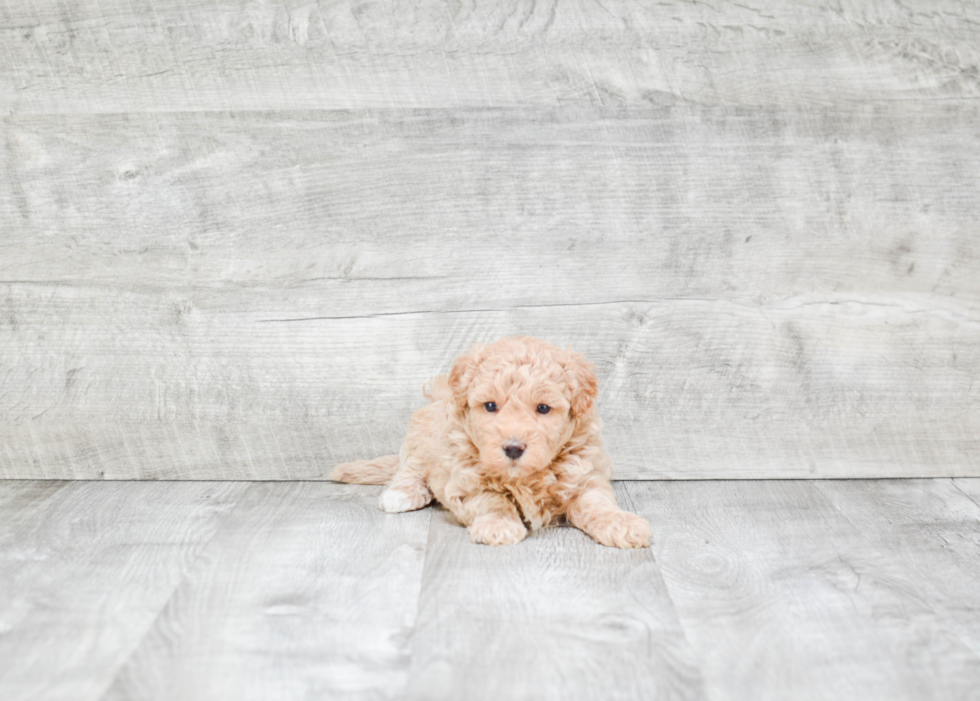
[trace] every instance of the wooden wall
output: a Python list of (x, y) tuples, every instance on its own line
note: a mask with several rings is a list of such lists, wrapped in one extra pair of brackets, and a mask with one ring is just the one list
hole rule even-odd
[(622, 478), (980, 476), (980, 7), (968, 2), (697, 3), (541, 2), (245, 2), (0, 0), (0, 478), (320, 479), (339, 461), (394, 452), (423, 384), (473, 343), (525, 332), (580, 350), (598, 366), (607, 446)]

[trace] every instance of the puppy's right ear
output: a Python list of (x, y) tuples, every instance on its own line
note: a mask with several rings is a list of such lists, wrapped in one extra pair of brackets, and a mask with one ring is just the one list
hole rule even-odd
[(480, 362), (480, 356), (483, 346), (478, 344), (473, 346), (468, 355), (457, 358), (449, 374), (449, 383), (452, 390), (455, 405), (460, 413), (468, 407), (468, 392), (474, 378)]

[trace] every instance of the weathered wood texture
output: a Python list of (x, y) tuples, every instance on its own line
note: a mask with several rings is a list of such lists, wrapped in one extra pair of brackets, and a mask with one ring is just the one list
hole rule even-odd
[(889, 700), (974, 699), (980, 679), (976, 624), (980, 601), (976, 548), (980, 525), (980, 508), (948, 481), (901, 481), (659, 482), (629, 483), (627, 488), (637, 512), (649, 519), (655, 532), (657, 561), (701, 669), (709, 697), (715, 700), (818, 699)]
[(828, 105), (934, 98), (970, 101), (980, 96), (978, 27), (980, 11), (974, 2), (949, 0), (721, 3), (699, 2), (594, 2), (587, 0), (332, 3), (303, 0), (203, 3), (175, 0), (31, 0), (5, 0), (0, 6), (0, 103), (17, 112), (110, 112), (392, 108), (594, 104)]
[(494, 549), (469, 543), (466, 531), (439, 508), (389, 516), (376, 509), (377, 488), (321, 483), (86, 483), (0, 481), (0, 696), (4, 701), (57, 699), (254, 700), (283, 699), (646, 699), (902, 701), (975, 699), (980, 683), (980, 479), (928, 480), (621, 482), (616, 485), (620, 504), (649, 518), (656, 532), (652, 551), (620, 551), (601, 547), (573, 528), (540, 531), (518, 545)]
[(292, 484), (254, 483), (172, 598), (102, 699), (247, 700), (325, 698), (363, 699), (396, 698), (404, 694), (409, 664), (408, 642), (415, 622), (431, 510), (393, 516), (380, 511), (375, 504), (380, 489), (294, 481)]
[(419, 609), (419, 622), (410, 642), (412, 662), (407, 699), (593, 699), (600, 691), (606, 699), (704, 699), (700, 676), (650, 550), (621, 551), (600, 546), (576, 529), (560, 528), (536, 532), (517, 547), (483, 548), (472, 545), (467, 532), (445, 509), (437, 509), (433, 515)]
[(622, 478), (978, 475), (980, 468), (980, 144), (979, 11), (970, 3), (767, 4), (765, 13), (738, 5), (599, 3), (227, 3), (198, 8), (179, 2), (9, 2), (0, 10), (0, 478), (320, 479), (336, 462), (395, 451), (422, 384), (474, 342), (520, 332), (581, 350), (598, 365), (608, 445)]
[(0, 696), (6, 701), (28, 701), (100, 698), (122, 665), (131, 656), (179, 584), (245, 490), (244, 483), (47, 483), (3, 482), (0, 495)]
[(2, 363), (5, 389), (0, 474), (7, 477), (320, 478), (338, 461), (394, 451), (423, 383), (472, 343), (512, 333), (530, 333), (571, 345), (598, 363), (608, 445), (622, 477), (730, 477), (974, 474), (977, 469), (980, 375), (980, 250), (974, 234), (980, 199), (967, 197), (966, 184), (980, 182), (980, 138), (967, 110), (802, 115), (785, 124), (778, 113), (735, 115), (708, 109), (676, 108), (640, 114), (599, 112), (354, 114), (191, 116), (9, 118), (4, 218)]
[[(955, 483), (949, 480), (877, 481), (861, 481), (853, 485), (832, 481), (815, 483), (816, 487), (861, 534), (871, 545), (904, 571), (922, 597), (929, 602), (944, 630), (958, 638), (980, 657), (980, 596), (977, 585), (980, 580), (980, 505)], [(980, 481), (966, 480), (975, 489)]]

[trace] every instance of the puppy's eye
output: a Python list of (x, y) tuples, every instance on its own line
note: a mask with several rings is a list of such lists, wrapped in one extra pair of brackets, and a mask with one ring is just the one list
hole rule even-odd
[(486, 411), (492, 413), (497, 411), (497, 405), (493, 402), (487, 402), (483, 405)]
[(541, 414), (545, 414), (550, 413), (551, 407), (545, 404), (539, 404), (537, 407), (537, 412)]

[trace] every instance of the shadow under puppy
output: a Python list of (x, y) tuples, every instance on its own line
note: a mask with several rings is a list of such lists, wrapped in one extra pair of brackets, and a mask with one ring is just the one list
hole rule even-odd
[(472, 542), (493, 545), (518, 543), (529, 530), (551, 526), (564, 519), (603, 545), (623, 548), (644, 547), (650, 544), (651, 530), (645, 519), (619, 508), (610, 482), (611, 462), (601, 445), (601, 422), (593, 409), (598, 389), (593, 367), (579, 356), (532, 337), (516, 337), (473, 348), (469, 354), (456, 360), (449, 374), (435, 377), (425, 395), (432, 403), (414, 413), (399, 455), (341, 464), (329, 476), (334, 481), (364, 484), (389, 484), (380, 497), (380, 507), (389, 513), (421, 509), (435, 498), (468, 528)]

